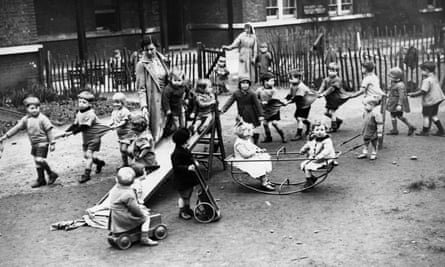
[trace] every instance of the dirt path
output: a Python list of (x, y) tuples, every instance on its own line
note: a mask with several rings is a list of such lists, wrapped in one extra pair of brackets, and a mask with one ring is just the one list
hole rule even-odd
[[(0, 161), (0, 257), (2, 266), (110, 266), (155, 264), (161, 266), (348, 266), (443, 266), (445, 258), (445, 167), (442, 162), (445, 152), (444, 137), (386, 137), (384, 148), (375, 162), (356, 160), (353, 152), (344, 156), (327, 181), (310, 193), (285, 196), (269, 196), (244, 190), (233, 182), (228, 172), (222, 171), (220, 165), (215, 166), (219, 171), (211, 178), (210, 187), (222, 210), (223, 217), (219, 223), (204, 225), (192, 221), (184, 222), (177, 219), (176, 194), (167, 183), (150, 202), (152, 210), (161, 212), (169, 230), (169, 237), (154, 249), (136, 246), (125, 252), (110, 248), (106, 240), (107, 231), (85, 227), (69, 232), (48, 230), (51, 223), (78, 218), (110, 189), (114, 182), (112, 178), (114, 167), (119, 164), (115, 134), (109, 134), (104, 138), (102, 155), (107, 159), (107, 166), (101, 175), (85, 185), (78, 185), (75, 179), (82, 171), (80, 138), (76, 137), (60, 142), (50, 160), (62, 176), (55, 186), (32, 190), (28, 187), (34, 174), (26, 138), (20, 137), (13, 140), (17, 145), (6, 147), (4, 157)], [(336, 144), (354, 135), (360, 127), (360, 99), (350, 102), (347, 109), (340, 110), (340, 115), (347, 119), (342, 130), (333, 137)], [(223, 117), (225, 144), (231, 154), (233, 139), (231, 132), (232, 120), (235, 108)], [(283, 110), (283, 123), (290, 137), (293, 133), (292, 107)], [(418, 126), (421, 122), (418, 101), (411, 101), (415, 112), (409, 116)], [(322, 114), (323, 101), (317, 101), (311, 114)], [(303, 142), (291, 142), (286, 145), (289, 150), (297, 150)], [(274, 170), (274, 174), (286, 177), (293, 174), (279, 168)], [(272, 151), (282, 144), (276, 142), (265, 146)], [(417, 155), (418, 161), (409, 160), (411, 155)], [(402, 134), (407, 130), (401, 125)], [(413, 184), (420, 181), (427, 185)]]

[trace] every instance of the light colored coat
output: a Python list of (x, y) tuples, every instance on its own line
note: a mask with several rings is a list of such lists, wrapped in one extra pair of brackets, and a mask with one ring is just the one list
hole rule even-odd
[(230, 46), (228, 46), (228, 49), (238, 48), (239, 54), (239, 64), (238, 77), (249, 77), (251, 81), (255, 81), (255, 63), (257, 52), (257, 40), (255, 34), (247, 34), (245, 31), (238, 36)]

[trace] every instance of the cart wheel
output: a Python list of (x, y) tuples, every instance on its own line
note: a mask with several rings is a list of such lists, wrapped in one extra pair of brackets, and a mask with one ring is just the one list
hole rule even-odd
[(125, 250), (131, 247), (132, 243), (131, 238), (129, 235), (123, 234), (117, 239), (116, 243), (118, 247), (122, 250)]
[(155, 228), (153, 232), (153, 236), (158, 240), (162, 240), (166, 238), (168, 234), (168, 230), (166, 226), (162, 224)]
[(216, 213), (214, 207), (208, 203), (206, 202), (200, 202), (195, 208), (194, 212), (195, 218), (198, 222), (203, 223), (209, 223), (213, 221), (215, 217)]

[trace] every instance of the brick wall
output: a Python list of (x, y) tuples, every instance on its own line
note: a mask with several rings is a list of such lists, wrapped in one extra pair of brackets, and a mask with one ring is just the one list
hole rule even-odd
[(36, 41), (37, 32), (36, 27), (36, 22), (34, 12), (34, 0), (0, 0), (0, 47), (12, 46), (32, 43)]
[(243, 0), (243, 22), (251, 22), (266, 21), (266, 1), (260, 0)]
[(26, 88), (30, 81), (37, 81), (39, 77), (37, 66), (39, 59), (38, 53), (27, 53), (29, 54), (14, 55), (0, 56), (0, 90), (4, 90), (8, 88), (21, 89), (20, 87)]

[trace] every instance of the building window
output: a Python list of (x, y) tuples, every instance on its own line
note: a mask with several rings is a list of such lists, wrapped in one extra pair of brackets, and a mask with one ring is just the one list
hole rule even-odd
[(96, 25), (96, 30), (106, 30), (115, 31), (119, 30), (120, 26), (118, 13), (118, 9), (117, 0), (95, 0), (94, 5), (95, 9), (94, 10)]
[(328, 5), (329, 15), (331, 16), (335, 16), (352, 14), (353, 10), (353, 0), (329, 0)]
[(266, 11), (268, 20), (272, 19), (289, 18), (294, 18), (296, 15), (296, 0), (267, 0)]

